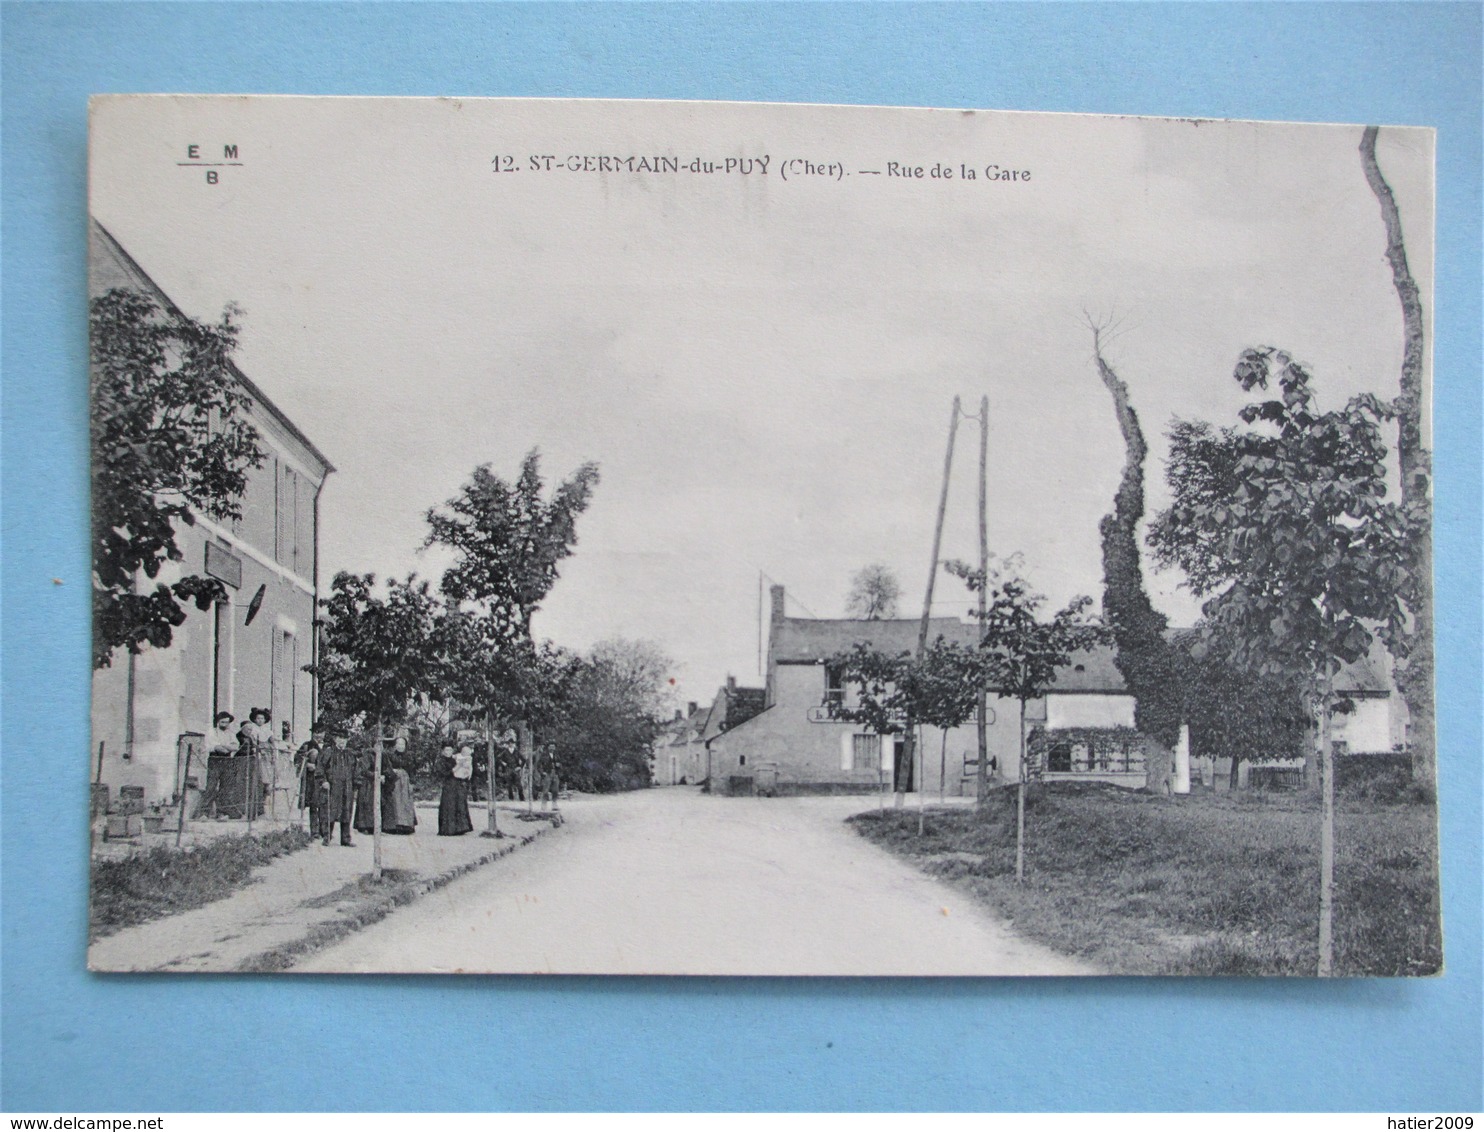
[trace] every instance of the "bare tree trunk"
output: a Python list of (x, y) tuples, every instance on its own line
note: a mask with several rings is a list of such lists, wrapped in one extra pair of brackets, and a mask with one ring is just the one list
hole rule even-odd
[[(987, 612), (988, 564), (987, 503), (988, 395), (980, 397), (980, 437), (978, 491), (978, 516), (979, 562), (981, 585), (977, 595), (977, 612), (980, 628), (979, 640), (982, 648), (988, 636)], [(980, 688), (976, 710), (977, 750), (976, 805), (981, 808), (985, 805), (988, 793), (988, 688)]]
[(946, 801), (946, 746), (947, 730), (943, 729), (941, 733), (940, 750), (940, 805)]
[(1416, 597), (1409, 605), (1412, 618), (1407, 657), (1397, 665), (1398, 682), (1411, 718), (1411, 752), (1413, 780), (1432, 789), (1436, 782), (1433, 612), (1432, 511), (1430, 493), (1430, 454), (1424, 444), (1423, 418), (1425, 327), (1419, 291), (1409, 269), (1398, 208), (1392, 191), (1380, 171), (1375, 152), (1378, 127), (1366, 127), (1360, 148), (1365, 176), (1380, 205), (1387, 236), (1387, 255), (1403, 315), (1404, 349), (1397, 403), (1399, 428), (1398, 453), (1402, 507), (1418, 517), (1413, 539)]
[(922, 837), (925, 830), (925, 800), (926, 796), (925, 781), (926, 756), (925, 749), (925, 744), (919, 741), (917, 745), (920, 752), (918, 763), (917, 790), (919, 798), (919, 807), (918, 836)]
[(1335, 794), (1333, 745), (1330, 718), (1333, 683), (1333, 675), (1330, 663), (1326, 661), (1319, 720), (1320, 741), (1321, 814), (1320, 849), (1319, 952), (1317, 973), (1319, 977), (1330, 977), (1333, 973), (1333, 901), (1335, 846), (1334, 815)]
[(1017, 883), (1024, 882), (1025, 805), (1027, 774), (1025, 730), (1025, 699), (1020, 699), (1019, 704), (1019, 766), (1017, 794), (1017, 825), (1015, 871)]
[(493, 728), (495, 724), (492, 717), (488, 712), (485, 717), (487, 741), (487, 835), (497, 838), (502, 836), (498, 828), (497, 803), (496, 748)]
[(382, 856), (381, 783), (383, 768), (383, 717), (378, 715), (377, 720), (374, 753), (374, 764), (371, 796), (373, 829), (373, 880), (380, 881), (382, 874)]

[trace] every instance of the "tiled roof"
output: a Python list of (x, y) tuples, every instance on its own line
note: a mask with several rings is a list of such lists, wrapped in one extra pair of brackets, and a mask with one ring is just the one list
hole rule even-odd
[(697, 726), (697, 735), (702, 741), (707, 741), (759, 714), (765, 708), (766, 692), (763, 688), (729, 687), (724, 685), (720, 688), (709, 709), (704, 709), (694, 718), (698, 720), (704, 717), (704, 723)]
[[(920, 622), (914, 619), (870, 620), (839, 619), (831, 620), (786, 618), (775, 626), (771, 647), (773, 660), (782, 663), (816, 663), (863, 643), (881, 652), (906, 652), (916, 649)], [(935, 618), (929, 621), (929, 643), (941, 635), (948, 640), (968, 644), (978, 640), (978, 627), (952, 618)]]
[[(861, 643), (883, 652), (908, 652), (916, 649), (920, 621), (913, 619), (875, 620), (785, 618), (774, 626), (770, 652), (775, 662), (787, 664), (820, 663)], [(1114, 662), (1117, 650), (1110, 644), (1074, 654), (1070, 664), (1060, 671), (1052, 692), (1126, 693), (1126, 686)], [(1380, 661), (1371, 656), (1346, 667), (1336, 677), (1337, 692), (1386, 693), (1391, 687)], [(940, 637), (961, 644), (974, 644), (978, 639), (978, 626), (952, 618), (935, 618), (929, 621), (929, 643)], [(1173, 641), (1189, 640), (1193, 629), (1171, 629), (1169, 635)]]

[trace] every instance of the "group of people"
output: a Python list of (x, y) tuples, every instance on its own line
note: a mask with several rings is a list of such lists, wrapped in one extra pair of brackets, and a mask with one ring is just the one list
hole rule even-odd
[[(318, 726), (293, 756), (293, 779), (277, 766), (279, 755), (288, 760), (287, 726), (283, 742), (273, 736), (271, 711), (255, 707), (239, 727), (230, 711), (218, 712), (208, 745), (209, 761), (206, 787), (194, 812), (218, 816), (257, 816), (263, 812), (263, 791), (277, 781), (298, 781), (299, 808), (309, 812), (311, 834), (328, 846), (338, 824), (341, 846), (354, 845), (353, 832), (374, 833), (378, 805), (382, 833), (410, 836), (418, 824), (407, 760), (407, 741), (399, 736), (383, 752), (379, 782), (374, 751), (365, 745), (353, 746), (345, 730)], [(433, 768), (440, 782), (438, 835), (457, 836), (473, 831), (470, 799), (474, 768), (474, 745), (468, 741), (443, 746)], [(559, 788), (554, 750), (547, 749), (544, 757), (517, 769), (511, 793), (555, 807)]]
[[(309, 810), (311, 834), (329, 846), (335, 825), (339, 824), (341, 846), (354, 845), (352, 830), (372, 834), (379, 805), (382, 833), (405, 835), (414, 834), (418, 823), (409, 774), (405, 766), (407, 742), (399, 736), (383, 754), (379, 783), (377, 779), (374, 750), (350, 748), (346, 734), (337, 731), (328, 746), (326, 730), (318, 728), (296, 754), (295, 763), (301, 786), (300, 807)], [(444, 746), (436, 767), (442, 780), (438, 835), (459, 836), (474, 829), (469, 809), (469, 787), (473, 772), (473, 747), (467, 743), (460, 747)]]
[[(281, 745), (273, 738), (271, 712), (265, 708), (254, 708), (247, 719), (234, 729), (235, 717), (228, 711), (217, 712), (209, 744), (204, 789), (195, 807), (195, 814), (221, 817), (234, 816), (257, 816), (263, 812), (263, 790), (275, 786), (278, 753)], [(222, 759), (234, 760), (223, 765)]]

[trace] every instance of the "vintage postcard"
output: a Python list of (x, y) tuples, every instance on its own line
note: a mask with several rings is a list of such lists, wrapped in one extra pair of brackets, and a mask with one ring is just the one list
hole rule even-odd
[(645, 102), (100, 95), (91, 104), (89, 235), (94, 612), (90, 967), (95, 970), (764, 975), (1426, 975), (1441, 971), (1432, 667), (1430, 426), (1434, 137), (1431, 129), (860, 107)]

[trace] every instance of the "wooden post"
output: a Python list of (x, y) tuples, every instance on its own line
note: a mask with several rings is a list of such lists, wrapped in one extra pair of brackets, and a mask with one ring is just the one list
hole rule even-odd
[(181, 847), (186, 818), (188, 784), (191, 756), (191, 747), (189, 742), (186, 746), (184, 766), (181, 779), (178, 828), (175, 843), (177, 848)]
[(372, 796), (373, 845), (373, 866), (372, 877), (374, 881), (380, 881), (382, 874), (382, 860), (381, 779), (383, 767), (383, 718), (378, 714), (376, 728), (373, 769)]
[(253, 815), (252, 811), (258, 783), (258, 767), (257, 740), (250, 740), (248, 748), (248, 762), (246, 778), (244, 786), (244, 806), (247, 825), (247, 833), (251, 836), (253, 824)]
[(105, 756), (106, 744), (106, 740), (99, 741), (98, 752), (98, 761), (95, 782), (101, 784)]
[[(925, 656), (933, 596), (941, 547), (941, 538), (946, 512), (956, 431), (960, 412), (960, 398), (956, 396), (953, 401), (942, 483), (937, 511), (930, 566), (926, 587), (923, 611), (919, 628), (916, 656), (919, 661)], [(916, 739), (910, 722), (904, 732), (907, 748), (905, 755), (909, 769), (916, 765)], [(905, 799), (899, 783), (895, 804), (900, 809)], [(915, 783), (920, 793), (923, 785), (919, 780)]]
[[(980, 629), (979, 639), (982, 648), (988, 636), (987, 618), (988, 552), (987, 519), (987, 457), (988, 435), (988, 396), (981, 396), (980, 411), (980, 436), (978, 494), (978, 515), (979, 561), (981, 584), (977, 597), (977, 611)], [(981, 807), (986, 803), (988, 791), (988, 686), (980, 688), (976, 713), (977, 747), (976, 804)]]

